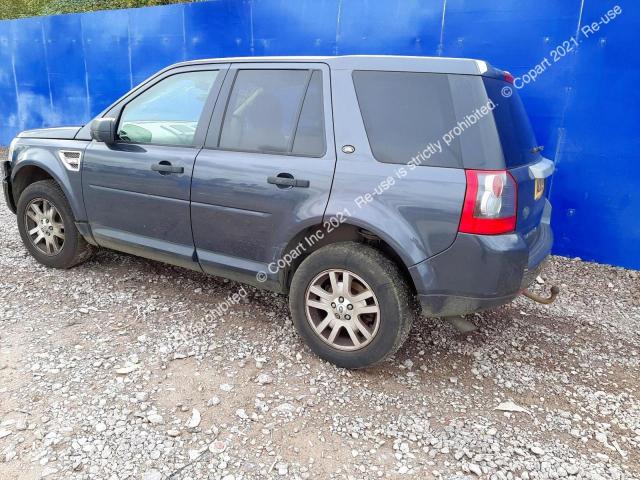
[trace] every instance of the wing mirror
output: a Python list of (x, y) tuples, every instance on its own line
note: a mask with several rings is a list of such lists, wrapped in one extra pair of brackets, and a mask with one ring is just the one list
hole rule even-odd
[(92, 121), (90, 127), (90, 133), (93, 140), (107, 144), (113, 144), (115, 141), (115, 135), (116, 121), (112, 118), (99, 118)]

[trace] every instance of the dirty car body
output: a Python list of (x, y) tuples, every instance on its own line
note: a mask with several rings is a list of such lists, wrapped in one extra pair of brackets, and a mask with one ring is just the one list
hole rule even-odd
[[(506, 73), (478, 60), (417, 57), (347, 56), (215, 59), (186, 62), (166, 68), (120, 98), (85, 126), (24, 131), (12, 142), (8, 161), (3, 164), (3, 185), (7, 204), (15, 213), (24, 190), (37, 181), (54, 181), (68, 202), (78, 234), (89, 245), (108, 248), (231, 279), (282, 293), (291, 293), (300, 266), (315, 253), (337, 243), (374, 250), (389, 261), (427, 316), (444, 316), (464, 314), (508, 303), (532, 282), (550, 252), (553, 240), (550, 224), (551, 207), (547, 195), (554, 164), (541, 155), (523, 106)], [(327, 323), (332, 332), (344, 328), (346, 340), (330, 345), (330, 333), (321, 338), (322, 348), (334, 347), (338, 355), (372, 348), (385, 308), (376, 296), (362, 303), (367, 315), (378, 315), (367, 328), (346, 323), (342, 306), (323, 306), (331, 311), (314, 323), (309, 305), (299, 307), (314, 330)], [(336, 277), (345, 283), (357, 277), (358, 293), (350, 292), (347, 298), (363, 298), (363, 290), (384, 289), (385, 282), (368, 281), (354, 261), (352, 270), (327, 264), (331, 285), (326, 289), (338, 302)], [(319, 354), (344, 366), (361, 366), (331, 357), (332, 349)], [(39, 226), (26, 219), (25, 229), (40, 238)], [(59, 239), (50, 248), (63, 248)], [(309, 296), (311, 284), (300, 293)]]

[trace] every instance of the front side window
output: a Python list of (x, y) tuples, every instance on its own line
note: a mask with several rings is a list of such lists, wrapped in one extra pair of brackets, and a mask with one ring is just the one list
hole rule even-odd
[(247, 152), (276, 153), (317, 156), (322, 155), (325, 149), (324, 119), (322, 107), (322, 75), (320, 71), (300, 70), (239, 70), (228, 102), (220, 136), (220, 148)]
[(192, 145), (198, 123), (211, 88), (219, 71), (195, 71), (176, 74), (168, 77), (161, 81), (138, 96), (125, 106), (119, 123), (117, 135), (119, 139), (126, 142), (171, 145), (181, 145), (188, 146)]

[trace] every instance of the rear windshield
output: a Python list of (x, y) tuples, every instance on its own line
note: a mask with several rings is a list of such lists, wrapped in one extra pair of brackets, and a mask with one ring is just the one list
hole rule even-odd
[[(537, 144), (528, 116), (516, 89), (510, 84), (502, 80), (484, 77), (483, 79), (488, 96), (497, 106), (493, 112), (507, 168), (512, 168), (533, 162), (537, 159), (537, 155), (531, 151)], [(511, 96), (506, 96), (502, 93), (507, 92)]]
[(353, 71), (354, 85), (366, 132), (373, 155), (379, 162), (461, 168), (503, 168), (499, 140), (491, 111), (493, 107), (489, 100), (481, 76), (415, 72)]

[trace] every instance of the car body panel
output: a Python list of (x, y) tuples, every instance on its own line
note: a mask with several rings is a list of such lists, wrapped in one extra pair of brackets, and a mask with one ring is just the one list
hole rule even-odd
[[(333, 190), (325, 217), (332, 217), (347, 209), (351, 214), (347, 222), (366, 228), (390, 244), (409, 267), (445, 249), (453, 243), (457, 233), (466, 185), (464, 170), (457, 169), (381, 163), (375, 160), (371, 151), (358, 105), (350, 70), (332, 71), (332, 84), (334, 91), (334, 119), (338, 159)], [(341, 150), (346, 144), (355, 147), (354, 153), (348, 154)]]
[(518, 232), (502, 235), (473, 235), (460, 233), (450, 248), (414, 266), (409, 269), (417, 290), (424, 314), (431, 316), (453, 316), (494, 307), (512, 300), (533, 282), (549, 254), (553, 241), (553, 234), (550, 226), (551, 204), (544, 199), (545, 208), (540, 224), (529, 235), (527, 239)]
[[(534, 176), (532, 172), (532, 165), (538, 165), (549, 161), (541, 157), (537, 163), (525, 165), (510, 169), (509, 171), (516, 181), (518, 186), (517, 225), (516, 227), (518, 231), (524, 234), (528, 233), (535, 229), (540, 224), (545, 208), (548, 203), (547, 199), (549, 187), (549, 178), (552, 171), (545, 171), (541, 172), (539, 177)], [(544, 189), (538, 198), (536, 198), (536, 186), (537, 182), (542, 182)]]
[(15, 147), (14, 160), (11, 167), (10, 183), (15, 184), (16, 180), (24, 171), (24, 167), (36, 167), (43, 170), (59, 184), (68, 200), (77, 221), (86, 221), (86, 211), (82, 197), (81, 176), (80, 171), (72, 171), (65, 167), (59, 156), (59, 150), (76, 150), (83, 153), (89, 143), (81, 141), (41, 138), (21, 138)]
[[(315, 157), (287, 154), (255, 153), (223, 150), (217, 147), (220, 128), (226, 103), (222, 101), (217, 105), (207, 139), (207, 144), (196, 159), (191, 191), (193, 235), (198, 257), (205, 272), (227, 276), (250, 283), (255, 282), (256, 274), (263, 271), (266, 275), (262, 287), (283, 290), (283, 272), (271, 264), (285, 254), (285, 247), (300, 230), (322, 223), (331, 188), (335, 166), (335, 156), (329, 68), (321, 63), (252, 63), (238, 63), (231, 68), (220, 95), (225, 100), (233, 84), (236, 69), (309, 69), (322, 71), (325, 132), (327, 148), (323, 156)], [(308, 187), (281, 187), (267, 182), (268, 177), (284, 174), (309, 182)]]
[[(98, 245), (193, 269), (201, 270), (195, 254), (191, 225), (191, 181), (195, 159), (203, 143), (215, 103), (229, 64), (219, 64), (214, 68), (201, 65), (192, 68), (186, 67), (171, 70), (157, 76), (143, 88), (136, 88), (134, 94), (129, 94), (109, 109), (107, 114), (116, 120), (127, 103), (162, 80), (176, 73), (215, 70), (219, 72), (211, 88), (195, 131), (193, 145), (189, 146), (144, 144), (118, 141), (110, 145), (93, 141), (86, 150), (82, 170), (84, 200), (93, 237)], [(161, 163), (183, 170), (175, 173), (160, 172), (152, 170)]]
[(22, 132), (18, 134), (17, 138), (35, 138), (48, 139), (71, 140), (75, 139), (76, 135), (82, 127), (80, 126), (71, 126), (69, 127), (59, 127), (28, 130)]
[[(553, 236), (549, 223), (551, 208), (545, 194), (535, 199), (536, 176), (548, 177), (552, 171), (543, 158), (509, 169), (519, 186), (517, 231), (503, 235), (471, 235), (458, 232), (466, 184), (465, 169), (383, 163), (373, 157), (352, 81), (352, 70), (376, 70), (481, 75), (501, 80), (501, 73), (481, 60), (422, 57), (347, 56), (343, 57), (274, 57), (200, 60), (172, 65), (154, 75), (100, 113), (99, 117), (118, 118), (125, 104), (158, 81), (177, 72), (214, 68), (224, 70), (207, 101), (192, 147), (119, 143), (108, 145), (91, 141), (89, 125), (23, 132), (18, 138), (7, 189), (24, 166), (39, 166), (58, 182), (68, 198), (82, 234), (102, 246), (249, 283), (280, 292), (287, 292), (287, 277), (283, 269), (269, 266), (281, 259), (308, 228), (334, 220), (366, 230), (369, 238), (379, 237), (395, 252), (410, 276), (426, 315), (456, 315), (505, 303), (521, 292), (538, 272), (550, 252)], [(209, 140), (218, 136), (225, 103), (232, 84), (228, 72), (241, 66), (255, 68), (322, 68), (327, 150), (320, 158), (223, 150)], [(84, 152), (81, 173), (67, 170), (57, 155), (59, 149), (78, 149)], [(310, 182), (308, 188), (279, 188), (265, 180), (282, 172)], [(162, 159), (184, 168), (182, 173), (162, 175), (149, 168)], [(464, 111), (468, 98), (479, 96), (468, 92), (460, 107)], [(495, 157), (496, 164), (506, 161), (495, 148)], [(255, 279), (258, 272), (266, 272), (265, 282)]]
[[(83, 193), (89, 222), (94, 238), (98, 245), (144, 256), (174, 264), (199, 269), (193, 258), (193, 243), (190, 221), (190, 194), (191, 174), (198, 149), (191, 147), (174, 147), (147, 145), (121, 144), (107, 145), (93, 141), (86, 150), (83, 165)], [(151, 170), (151, 166), (158, 163), (161, 159), (184, 169), (184, 173), (165, 175)], [(139, 245), (135, 251), (131, 251), (132, 245)], [(146, 247), (148, 255), (143, 251)]]

